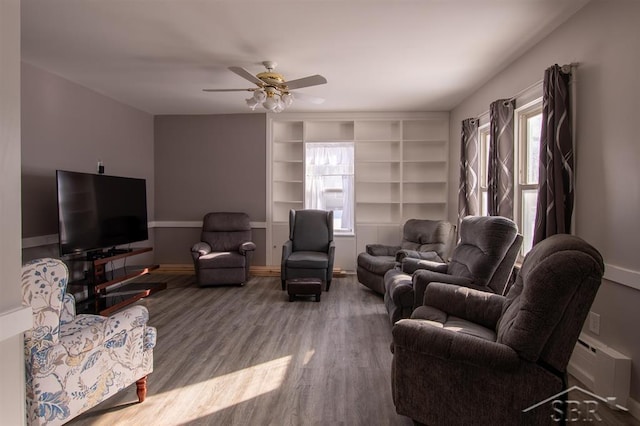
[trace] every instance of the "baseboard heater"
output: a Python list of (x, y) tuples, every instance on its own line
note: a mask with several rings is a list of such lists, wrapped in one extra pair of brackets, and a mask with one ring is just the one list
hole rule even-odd
[(630, 386), (631, 358), (603, 344), (597, 340), (583, 333), (580, 336), (569, 361), (568, 372), (575, 377), (599, 397), (615, 397), (615, 403), (627, 408)]

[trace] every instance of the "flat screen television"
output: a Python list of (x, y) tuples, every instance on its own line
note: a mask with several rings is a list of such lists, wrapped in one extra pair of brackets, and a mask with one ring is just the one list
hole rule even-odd
[(61, 255), (94, 251), (148, 239), (147, 207), (146, 198), (146, 179), (122, 177), (58, 170), (56, 170), (59, 235), (59, 246)]

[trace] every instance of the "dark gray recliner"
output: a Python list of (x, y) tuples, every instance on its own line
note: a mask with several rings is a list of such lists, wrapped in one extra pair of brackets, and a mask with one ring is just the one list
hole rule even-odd
[(553, 397), (566, 390), (566, 367), (600, 284), (604, 270), (603, 260), (597, 250), (578, 237), (558, 234), (541, 241), (528, 253), (513, 286), (506, 297), (455, 285), (433, 283), (427, 288), (425, 298), (430, 304), (416, 309), (411, 318), (398, 321), (393, 328), (392, 394), (397, 413), (409, 417), (422, 424), (437, 425), (529, 425), (560, 424), (552, 418), (562, 414), (553, 411), (554, 406), (550, 400), (534, 408), (528, 409), (548, 399), (561, 399), (562, 395)]
[(211, 212), (204, 216), (200, 242), (193, 245), (191, 250), (198, 286), (237, 284), (242, 285), (249, 279), (249, 271), (252, 255), (257, 246), (251, 241), (252, 235), (250, 222), (248, 214), (236, 212)]
[(415, 309), (423, 304), (423, 298), (426, 287), (433, 281), (461, 285), (498, 294), (503, 294), (522, 243), (522, 237), (518, 232), (516, 224), (510, 219), (498, 216), (467, 216), (461, 222), (459, 232), (460, 241), (454, 249), (450, 261), (446, 264), (417, 259), (405, 258), (402, 262), (402, 268), (388, 271), (384, 276), (385, 290), (384, 301), (392, 324), (402, 318), (408, 318)]
[(329, 291), (332, 279), (335, 251), (333, 221), (333, 211), (317, 210), (312, 209), (298, 210), (291, 209), (289, 216), (289, 239), (284, 243), (282, 251), (281, 270), (282, 290), (286, 290), (286, 280), (294, 278), (317, 278), (326, 283), (326, 291)]
[(359, 254), (357, 260), (357, 275), (358, 281), (379, 294), (384, 294), (385, 290), (384, 281), (384, 276), (386, 272), (393, 268), (406, 257), (441, 262), (445, 262), (450, 253), (455, 237), (455, 227), (448, 222), (418, 219), (410, 219), (403, 225), (403, 238), (401, 244), (396, 246), (377, 244), (368, 244), (365, 251)]

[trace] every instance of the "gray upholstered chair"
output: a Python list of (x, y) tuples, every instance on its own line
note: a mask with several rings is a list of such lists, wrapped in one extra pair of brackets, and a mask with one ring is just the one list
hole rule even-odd
[(437, 262), (407, 258), (403, 259), (401, 269), (394, 269), (387, 272), (384, 277), (385, 289), (384, 301), (392, 323), (402, 318), (408, 318), (417, 307), (422, 305), (425, 288), (433, 281), (460, 285), (502, 295), (522, 244), (522, 236), (518, 234), (516, 224), (510, 219), (498, 216), (467, 216), (461, 222), (459, 232), (460, 241), (456, 246), (448, 263), (444, 264)]
[(294, 278), (317, 278), (326, 283), (327, 292), (331, 286), (335, 251), (333, 223), (333, 211), (306, 209), (304, 210), (290, 210), (289, 219), (289, 239), (284, 243), (282, 251), (281, 270), (282, 290), (286, 290), (286, 280)]
[(198, 284), (202, 286), (236, 284), (243, 285), (249, 278), (249, 271), (251, 259), (256, 246), (251, 240), (252, 236), (250, 221), (248, 214), (236, 212), (212, 212), (204, 216), (200, 242), (192, 245), (191, 252)]
[(558, 424), (551, 417), (553, 407), (550, 402), (525, 412), (529, 408), (566, 390), (566, 367), (600, 284), (604, 270), (603, 260), (597, 250), (578, 237), (561, 234), (542, 240), (527, 255), (515, 282), (506, 297), (455, 285), (433, 283), (427, 288), (425, 297), (430, 304), (418, 308), (409, 319), (400, 320), (393, 327), (392, 393), (397, 413), (409, 417), (422, 424), (437, 425), (529, 425)]
[(384, 294), (385, 290), (384, 283), (384, 276), (387, 271), (394, 268), (404, 257), (409, 257), (440, 262), (445, 262), (449, 255), (454, 242), (455, 234), (455, 227), (448, 222), (418, 219), (410, 219), (403, 225), (403, 238), (400, 244), (395, 246), (379, 244), (367, 244), (366, 251), (359, 254), (357, 260), (357, 275), (358, 281), (379, 294)]

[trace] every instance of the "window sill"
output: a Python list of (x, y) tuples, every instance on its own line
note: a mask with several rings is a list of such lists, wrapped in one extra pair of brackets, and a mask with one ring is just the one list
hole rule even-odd
[(337, 233), (339, 232), (334, 232), (334, 238), (345, 237), (355, 237), (355, 233), (353, 232), (343, 232)]

